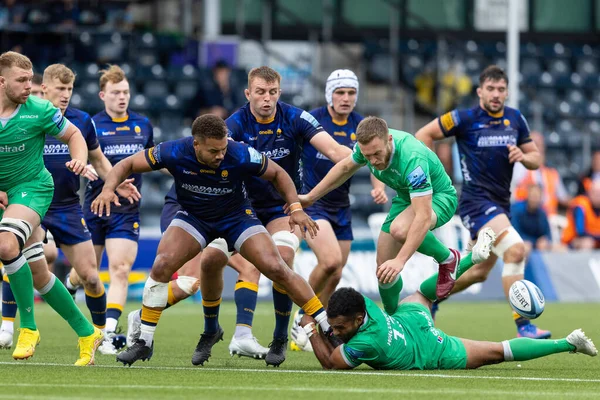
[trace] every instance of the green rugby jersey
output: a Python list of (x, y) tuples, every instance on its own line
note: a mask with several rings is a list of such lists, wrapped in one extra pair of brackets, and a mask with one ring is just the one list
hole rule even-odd
[(450, 179), (437, 155), (412, 135), (406, 132), (390, 129), (389, 132), (392, 136), (392, 154), (387, 168), (381, 171), (374, 168), (368, 161), (361, 152), (359, 142), (354, 147), (352, 157), (354, 162), (361, 165), (367, 165), (374, 176), (388, 186), (396, 191), (398, 196), (410, 204), (410, 198), (437, 193), (457, 194)]
[(50, 102), (30, 95), (25, 104), (19, 104), (11, 116), (4, 118), (0, 118), (0, 191), (7, 191), (19, 183), (30, 181), (44, 169), (43, 153), (46, 133), (58, 138), (65, 133), (69, 123), (58, 108), (54, 107)]

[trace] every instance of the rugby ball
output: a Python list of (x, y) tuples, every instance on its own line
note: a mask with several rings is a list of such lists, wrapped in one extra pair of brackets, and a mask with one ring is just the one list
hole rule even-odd
[(533, 283), (527, 280), (519, 280), (512, 284), (509, 290), (509, 302), (514, 311), (523, 317), (530, 319), (534, 319), (538, 317), (543, 313), (545, 305), (545, 299), (540, 289)]

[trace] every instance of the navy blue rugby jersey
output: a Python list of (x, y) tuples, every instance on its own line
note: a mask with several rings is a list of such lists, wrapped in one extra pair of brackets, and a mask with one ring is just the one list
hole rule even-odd
[[(123, 159), (140, 151), (154, 146), (153, 132), (153, 128), (148, 118), (142, 115), (128, 110), (127, 117), (120, 119), (113, 119), (104, 111), (97, 114), (93, 117), (96, 128), (98, 138), (102, 151), (109, 161), (114, 165)], [(87, 184), (85, 196), (84, 209), (88, 210), (92, 201), (101, 193), (104, 181), (99, 179)], [(128, 200), (119, 196), (121, 207), (111, 206), (111, 212), (116, 213), (136, 213), (139, 209), (140, 203), (130, 204)], [(141, 174), (133, 174), (128, 178), (134, 178), (134, 184), (141, 193), (142, 179)]]
[(531, 141), (529, 127), (525, 118), (518, 110), (505, 106), (504, 111), (492, 115), (479, 106), (465, 110), (454, 110), (445, 114), (438, 118), (439, 124), (445, 136), (455, 136), (459, 150), (461, 167), (464, 181), (461, 198), (475, 199), (480, 198), (496, 202), (504, 206), (508, 206), (510, 202), (510, 187), (513, 171), (513, 164), (509, 163), (507, 144), (518, 146)]
[[(338, 143), (347, 147), (353, 149), (356, 142), (356, 128), (363, 118), (359, 113), (352, 112), (345, 121), (334, 121), (328, 111), (328, 107), (324, 106), (313, 110), (310, 112), (322, 126)], [(309, 143), (303, 144), (302, 159), (303, 193), (308, 193), (320, 182), (335, 164), (325, 156), (319, 152)], [(329, 208), (336, 209), (350, 206), (349, 197), (349, 193), (351, 178), (346, 182), (323, 197), (317, 203)]]
[(244, 180), (262, 175), (267, 169), (268, 161), (266, 157), (246, 144), (233, 141), (228, 141), (227, 151), (224, 159), (218, 168), (212, 168), (198, 161), (193, 145), (193, 136), (161, 143), (145, 151), (146, 159), (151, 167), (156, 170), (166, 168), (173, 176), (176, 196), (176, 200), (185, 210), (199, 219), (209, 221), (214, 221), (249, 207), (249, 201), (244, 190)]
[[(80, 200), (78, 193), (80, 186), (80, 176), (76, 175), (64, 165), (71, 160), (68, 145), (62, 142), (53, 136), (47, 134), (44, 147), (44, 164), (53, 177), (55, 189), (50, 209), (59, 208), (75, 204), (79, 204)], [(88, 151), (97, 149), (99, 145), (93, 120), (88, 113), (72, 107), (68, 107), (65, 111), (64, 116), (80, 130), (87, 145)]]
[[(264, 121), (258, 121), (251, 112), (249, 102), (226, 120), (230, 136), (233, 140), (246, 143), (282, 167), (293, 179), (298, 190), (302, 187), (299, 161), (301, 153), (302, 146), (316, 135), (324, 130), (320, 123), (308, 112), (282, 102), (277, 102), (275, 115), (272, 119)], [(255, 208), (265, 208), (279, 206), (285, 203), (271, 182), (266, 181), (256, 178), (250, 178), (246, 183), (249, 198)]]

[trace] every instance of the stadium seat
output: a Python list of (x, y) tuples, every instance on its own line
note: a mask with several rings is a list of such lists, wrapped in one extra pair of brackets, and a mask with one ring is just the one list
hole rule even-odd
[(143, 93), (145, 97), (151, 100), (159, 98), (162, 99), (166, 97), (169, 93), (169, 89), (167, 83), (161, 80), (152, 80), (146, 82), (143, 87)]
[(523, 76), (524, 81), (523, 83), (530, 86), (533, 86), (538, 84), (542, 70), (541, 64), (538, 59), (534, 58), (524, 58), (521, 64), (520, 70)]
[(195, 81), (181, 81), (176, 84), (174, 93), (176, 96), (184, 101), (189, 100), (194, 98), (198, 92), (198, 83)]
[(566, 60), (562, 59), (554, 59), (549, 62), (548, 67), (548, 73), (551, 74), (555, 85), (562, 87), (566, 87), (570, 85), (571, 68), (569, 64)]
[(589, 118), (600, 118), (600, 105), (597, 101), (593, 101), (588, 104), (586, 111), (586, 116)]

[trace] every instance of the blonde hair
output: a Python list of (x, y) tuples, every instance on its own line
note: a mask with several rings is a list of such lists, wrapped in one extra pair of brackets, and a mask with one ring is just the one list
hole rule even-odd
[(364, 118), (357, 127), (356, 132), (357, 141), (362, 144), (367, 144), (376, 137), (378, 137), (385, 141), (389, 134), (389, 130), (386, 122), (384, 119), (372, 116)]
[(118, 83), (122, 81), (127, 79), (123, 70), (119, 66), (115, 65), (109, 65), (109, 69), (98, 71), (101, 75), (99, 80), (100, 90), (103, 92), (108, 82), (113, 83)]
[(0, 75), (2, 75), (5, 69), (11, 68), (15, 66), (22, 69), (29, 70), (33, 70), (33, 65), (28, 57), (19, 53), (11, 51), (1, 53), (0, 58)]
[(66, 84), (73, 83), (75, 79), (76, 75), (73, 71), (63, 64), (53, 64), (44, 69), (43, 80), (44, 83), (49, 83), (57, 77), (61, 83)]
[(250, 87), (252, 81), (256, 78), (260, 78), (264, 80), (268, 83), (278, 82), (276, 83), (281, 84), (281, 76), (278, 72), (271, 68), (267, 66), (262, 66), (255, 68), (251, 69), (248, 75), (248, 87)]

